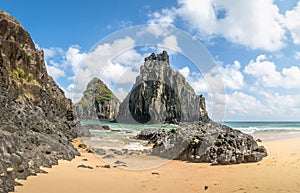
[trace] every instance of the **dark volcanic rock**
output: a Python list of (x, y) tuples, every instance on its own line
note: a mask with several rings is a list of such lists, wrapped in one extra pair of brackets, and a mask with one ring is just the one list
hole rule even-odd
[(151, 128), (149, 129), (145, 129), (140, 132), (137, 136), (137, 138), (143, 140), (147, 140), (151, 143), (155, 143), (158, 139), (163, 138), (168, 135), (168, 131), (163, 129), (159, 129)]
[(111, 121), (115, 120), (117, 114), (119, 109), (120, 101), (112, 92), (99, 78), (93, 78), (88, 84), (86, 89), (83, 94), (83, 96), (79, 102), (75, 104), (75, 105), (74, 109), (78, 119), (85, 120), (93, 120), (98, 119), (104, 121)]
[(188, 84), (183, 76), (179, 72), (175, 72), (171, 67), (169, 61), (169, 56), (165, 50), (163, 53), (155, 55), (154, 53), (145, 59), (144, 65), (140, 66), (140, 75), (136, 78), (136, 82), (131, 91), (120, 105), (120, 109), (117, 117), (117, 121), (123, 123), (143, 123), (141, 124), (166, 123), (193, 122), (200, 121), (208, 122), (209, 118), (206, 109), (205, 98), (196, 94), (193, 88)]
[(93, 169), (93, 167), (89, 166), (88, 166), (81, 164), (82, 165), (78, 165), (77, 168), (84, 168), (89, 169)]
[(86, 125), (82, 125), (79, 123), (74, 127), (72, 128), (72, 132), (75, 133), (77, 133), (77, 136), (80, 137), (90, 137), (91, 135), (91, 134), (88, 127), (84, 126)]
[(90, 130), (111, 130), (109, 126), (105, 125), (100, 125), (96, 124), (92, 125), (94, 124), (84, 124), (86, 125), (81, 125), (78, 127), (82, 130), (85, 130), (85, 132)]
[(106, 155), (106, 151), (104, 149), (100, 148), (98, 149), (97, 149), (93, 152), (96, 153), (98, 155)]
[(256, 141), (250, 135), (242, 133), (242, 132), (214, 122), (206, 123), (201, 122), (197, 124), (191, 124), (185, 128), (168, 131), (157, 129), (147, 129), (141, 132), (137, 137), (138, 139), (147, 140), (154, 144), (151, 154), (171, 159), (176, 159), (194, 162), (208, 162), (214, 164), (220, 164), (224, 165), (229, 164), (235, 164), (249, 162), (256, 162), (262, 160), (262, 158), (268, 156), (265, 148), (257, 145)]
[(70, 142), (73, 138), (77, 137), (77, 133), (71, 130), (77, 124), (73, 120), (72, 102), (64, 96), (64, 93), (47, 73), (42, 51), (36, 49), (33, 41), (28, 33), (13, 17), (0, 10), (0, 106), (0, 175), (0, 192), (6, 192), (13, 191), (15, 184), (15, 179), (26, 179), (27, 176), (42, 172), (39, 166), (50, 167), (58, 163), (58, 159), (65, 159), (70, 160), (79, 154), (73, 147)]

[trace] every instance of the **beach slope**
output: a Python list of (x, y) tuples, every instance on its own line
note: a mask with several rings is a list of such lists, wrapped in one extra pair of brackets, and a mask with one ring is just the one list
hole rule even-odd
[[(222, 192), (228, 193), (235, 192), (239, 193), (250, 192), (300, 192), (300, 138), (291, 138), (268, 141), (264, 141), (263, 144), (267, 149), (269, 155), (265, 159), (258, 163), (252, 163), (235, 165), (217, 166), (213, 166), (203, 163), (189, 163), (178, 161), (172, 161), (160, 167), (144, 170), (135, 171), (116, 168), (109, 168), (95, 167), (107, 164), (96, 157), (94, 154), (82, 152), (82, 156), (78, 157), (71, 161), (60, 161), (59, 165), (47, 170), (49, 174), (40, 174), (36, 177), (30, 177), (25, 181), (18, 181), (24, 185), (16, 188), (16, 192), (21, 193), (58, 193), (96, 193), (100, 192), (113, 193), (117, 193), (136, 192), (140, 193), (157, 192), (165, 193), (170, 192), (175, 193), (190, 192), (188, 193), (197, 192)], [(93, 169), (83, 168), (77, 168), (82, 164), (93, 167)]]

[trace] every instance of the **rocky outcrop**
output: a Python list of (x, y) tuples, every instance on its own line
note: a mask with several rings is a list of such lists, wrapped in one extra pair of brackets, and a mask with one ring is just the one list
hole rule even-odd
[(116, 121), (123, 123), (143, 123), (141, 124), (166, 123), (193, 122), (201, 121), (208, 122), (209, 118), (206, 110), (205, 99), (202, 95), (197, 95), (192, 87), (188, 84), (183, 76), (179, 72), (175, 72), (171, 67), (169, 61), (169, 57), (166, 51), (160, 54), (152, 54), (148, 57), (145, 58), (145, 62), (140, 68), (140, 73), (136, 80), (136, 82), (130, 92), (121, 104), (118, 116)]
[(266, 150), (263, 146), (259, 146), (252, 136), (243, 133), (218, 123), (213, 122), (208, 116), (206, 109), (205, 98), (201, 95), (196, 95), (192, 88), (181, 74), (172, 70), (169, 63), (169, 57), (165, 51), (159, 55), (152, 54), (146, 58), (143, 66), (141, 66), (140, 73), (133, 88), (121, 104), (117, 122), (136, 123), (178, 123), (180, 128), (168, 131), (161, 129), (148, 129), (141, 131), (137, 138), (141, 140), (146, 140), (154, 146), (150, 153), (153, 155), (171, 159), (176, 159), (194, 162), (208, 162), (214, 164), (235, 164), (249, 162), (256, 162), (262, 160), (267, 154)]
[(257, 162), (267, 156), (267, 151), (263, 146), (259, 146), (253, 138), (253, 137), (249, 135), (220, 124), (212, 122), (208, 123), (200, 122), (196, 124), (182, 125), (182, 129), (179, 129), (168, 131), (160, 129), (144, 129), (137, 137), (138, 139), (147, 140), (154, 145), (151, 154), (153, 155), (171, 159), (176, 159), (193, 162), (204, 162), (211, 163), (214, 165), (219, 165), (236, 164), (250, 162)]
[(76, 113), (77, 118), (81, 120), (92, 120), (111, 121), (115, 120), (117, 114), (119, 109), (120, 101), (112, 92), (108, 87), (107, 85), (102, 82), (99, 78), (93, 78), (88, 84), (86, 89), (83, 94), (83, 96), (79, 102), (75, 104), (74, 108)]
[(12, 191), (17, 183), (13, 180), (18, 179), (26, 179), (27, 176), (42, 172), (39, 166), (50, 167), (58, 162), (59, 159), (65, 159), (70, 160), (79, 154), (73, 147), (70, 142), (77, 134), (74, 129), (75, 125), (71, 101), (64, 96), (64, 93), (47, 73), (42, 51), (36, 49), (35, 45), (29, 34), (13, 17), (2, 11), (0, 12), (0, 98), (0, 192), (7, 192)]

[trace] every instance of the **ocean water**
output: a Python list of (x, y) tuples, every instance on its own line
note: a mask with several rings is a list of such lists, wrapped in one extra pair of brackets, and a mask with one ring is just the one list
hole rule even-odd
[(289, 133), (300, 132), (300, 122), (225, 122), (222, 124), (224, 124), (235, 129), (237, 129), (245, 133), (250, 134), (263, 134), (282, 133)]
[[(110, 130), (89, 130), (93, 136), (84, 140), (86, 144), (95, 148), (110, 149), (114, 149), (119, 150), (123, 149), (134, 150), (141, 150), (149, 148), (146, 141), (138, 140), (134, 138), (141, 130), (149, 128), (160, 128), (168, 130), (179, 127), (175, 125), (137, 125), (125, 124), (91, 121), (80, 121), (84, 125), (108, 125), (110, 128)], [(224, 124), (235, 129), (237, 129), (245, 133), (253, 135), (255, 138), (259, 138), (265, 140), (271, 140), (284, 138), (288, 138), (296, 136), (300, 136), (300, 122), (224, 122)]]
[(89, 130), (92, 136), (83, 140), (87, 145), (95, 148), (99, 148), (107, 150), (111, 149), (120, 150), (124, 149), (133, 150), (139, 150), (150, 149), (147, 146), (147, 141), (138, 140), (134, 138), (141, 130), (149, 128), (160, 128), (170, 130), (179, 127), (175, 125), (156, 125), (128, 124), (112, 123), (108, 122), (86, 121), (81, 121), (81, 124), (86, 125), (106, 125), (110, 127), (110, 130)]

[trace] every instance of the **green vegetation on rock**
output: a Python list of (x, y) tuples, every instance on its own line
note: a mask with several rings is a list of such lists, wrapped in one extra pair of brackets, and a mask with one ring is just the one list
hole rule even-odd
[(95, 100), (99, 103), (103, 104), (102, 105), (109, 101), (109, 99), (110, 101), (112, 97), (112, 93), (106, 93), (102, 95), (100, 95), (100, 94), (95, 96)]
[(23, 79), (25, 75), (25, 73), (23, 69), (19, 68), (16, 70), (14, 70), (10, 73), (12, 73), (13, 77), (14, 80)]
[(27, 76), (26, 80), (28, 81), (26, 82), (30, 82), (33, 81), (33, 74), (29, 73)]
[(40, 87), (41, 87), (40, 83), (39, 83), (35, 80), (33, 75), (32, 73), (28, 73), (27, 77), (26, 75), (25, 77), (25, 71), (21, 68), (19, 68), (16, 70), (11, 71), (12, 77), (13, 75), (13, 80), (17, 82), (18, 84), (22, 84), (20, 83), (23, 82), (27, 84), (34, 85)]
[(23, 93), (18, 97), (21, 98), (35, 99), (34, 95), (25, 87), (27, 86), (35, 86), (40, 88), (42, 87), (40, 83), (35, 80), (33, 75), (32, 73), (28, 73), (26, 77), (25, 75), (25, 71), (21, 68), (17, 68), (16, 70), (12, 70), (11, 72), (13, 80), (19, 87), (22, 85), (23, 85), (22, 89)]

